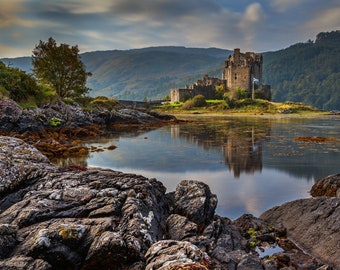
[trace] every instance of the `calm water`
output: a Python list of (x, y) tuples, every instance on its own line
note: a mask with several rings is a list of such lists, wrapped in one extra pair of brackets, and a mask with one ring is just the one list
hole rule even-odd
[[(294, 199), (309, 197), (309, 190), (316, 180), (331, 174), (340, 173), (340, 118), (330, 117), (319, 119), (272, 119), (249, 117), (250, 118), (206, 117), (190, 117), (191, 122), (162, 127), (154, 130), (114, 131), (109, 131), (107, 135), (87, 144), (87, 146), (95, 146), (103, 149), (103, 152), (94, 152), (85, 160), (77, 160), (77, 164), (92, 166), (107, 167), (124, 172), (140, 174), (150, 178), (156, 178), (166, 186), (168, 192), (173, 191), (180, 180), (193, 179), (202, 181), (208, 184), (213, 193), (217, 194), (219, 203), (216, 212), (220, 215), (234, 219), (245, 213), (250, 213), (257, 216), (266, 210), (272, 207)], [(304, 136), (322, 136), (332, 140), (324, 143), (306, 142), (299, 142), (294, 139)], [(115, 150), (104, 149), (112, 145), (118, 146)]]

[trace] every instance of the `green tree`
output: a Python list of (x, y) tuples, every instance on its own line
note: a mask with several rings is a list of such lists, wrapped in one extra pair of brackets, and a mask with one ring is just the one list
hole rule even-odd
[(223, 99), (224, 95), (226, 92), (225, 85), (223, 84), (219, 85), (218, 84), (215, 88), (215, 98), (219, 99)]
[(50, 37), (47, 42), (40, 41), (38, 45), (34, 48), (32, 57), (33, 69), (35, 76), (39, 79), (41, 83), (49, 85), (55, 89), (58, 96), (63, 98), (68, 97), (79, 97), (89, 92), (89, 90), (86, 86), (86, 80), (88, 76), (91, 76), (91, 73), (87, 72), (83, 63), (80, 58), (78, 46), (70, 46), (66, 44), (61, 44), (58, 46), (55, 40), (51, 37)]
[(194, 96), (193, 100), (195, 108), (196, 107), (202, 107), (206, 105), (206, 98), (202, 95), (196, 95), (197, 96)]

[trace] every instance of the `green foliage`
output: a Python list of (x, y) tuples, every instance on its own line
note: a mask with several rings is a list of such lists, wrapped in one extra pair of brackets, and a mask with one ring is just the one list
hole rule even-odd
[(187, 110), (191, 109), (195, 107), (202, 107), (206, 105), (207, 104), (206, 99), (203, 95), (197, 95), (191, 99), (188, 100), (183, 104), (182, 109)]
[(40, 105), (46, 103), (54, 103), (57, 99), (56, 91), (51, 87), (47, 85), (39, 85), (38, 88), (38, 92), (36, 96), (35, 95), (35, 99), (38, 105)]
[(35, 75), (40, 81), (41, 83), (49, 85), (55, 89), (58, 96), (63, 98), (68, 97), (77, 97), (86, 94), (89, 90), (86, 86), (86, 79), (92, 74), (87, 72), (86, 72), (84, 64), (80, 59), (78, 46), (70, 46), (66, 44), (57, 45), (55, 40), (51, 37), (47, 42), (40, 41), (38, 45), (34, 48), (32, 57), (33, 71)]
[(23, 71), (16, 68), (6, 67), (4, 63), (0, 62), (0, 91), (3, 96), (6, 96), (18, 102), (24, 102), (29, 100), (31, 96), (36, 96), (38, 93), (38, 86), (35, 80), (32, 76), (27, 74)]
[(8, 90), (2, 85), (0, 85), (0, 97), (5, 96), (5, 97), (9, 97), (10, 94)]
[(224, 84), (223, 84), (216, 86), (215, 93), (215, 98), (218, 99), (223, 99), (224, 96), (226, 92), (226, 89)]
[(0, 61), (0, 96), (5, 96), (17, 102), (21, 107), (26, 108), (33, 108), (44, 103), (50, 102), (54, 102), (56, 99), (56, 94), (54, 89), (46, 85), (39, 85), (34, 77), (16, 68), (7, 67)]
[(101, 96), (97, 97), (91, 101), (90, 100), (90, 105), (94, 106), (95, 107), (100, 107), (108, 109), (112, 109), (116, 107), (118, 105), (118, 101), (114, 99), (105, 97), (104, 96)]
[(244, 89), (240, 87), (238, 87), (236, 88), (237, 98), (235, 99), (244, 99), (248, 97), (249, 97), (249, 93)]
[(214, 111), (223, 111), (229, 109), (230, 109), (230, 107), (225, 100), (221, 99), (223, 100), (207, 100), (207, 105), (209, 109), (209, 110)]
[(74, 100), (71, 98), (63, 98), (63, 102), (69, 105), (73, 105), (74, 104)]
[(306, 112), (307, 111), (316, 111), (318, 110), (314, 107), (300, 102), (283, 102), (285, 103), (276, 104), (278, 105), (274, 107), (276, 111), (285, 113), (286, 112), (297, 113), (302, 111)]
[(50, 126), (55, 127), (56, 127), (60, 126), (62, 121), (61, 120), (61, 119), (54, 117), (52, 117), (49, 121)]
[(296, 44), (286, 49), (274, 52), (264, 54), (264, 65), (263, 67), (264, 81), (272, 86), (273, 101), (288, 101), (301, 102), (312, 105), (321, 109), (331, 110), (334, 109), (340, 110), (340, 93), (339, 89), (340, 81), (340, 30), (327, 33), (319, 33), (315, 42), (310, 42)]
[(194, 105), (194, 101), (191, 99), (189, 100), (188, 100), (185, 102), (184, 103), (182, 106), (182, 109), (187, 110), (191, 109), (195, 107)]
[(224, 93), (223, 97), (226, 101), (235, 100), (239, 100), (244, 99), (250, 97), (250, 94), (244, 89), (240, 87), (236, 87), (236, 88)]
[(233, 108), (238, 111), (247, 112), (262, 113), (267, 112), (271, 112), (273, 106), (269, 101), (260, 99), (256, 99), (246, 98), (247, 99), (235, 100), (233, 104)]
[(202, 95), (197, 95), (193, 97), (194, 106), (197, 107), (202, 107), (206, 105), (207, 104), (206, 102), (206, 98)]

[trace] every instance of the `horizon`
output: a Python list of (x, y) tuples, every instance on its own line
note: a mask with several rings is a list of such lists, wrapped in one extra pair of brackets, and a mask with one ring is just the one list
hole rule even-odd
[(52, 0), (0, 0), (1, 7), (0, 16), (0, 58), (12, 58), (30, 56), (33, 49), (40, 40), (45, 41), (50, 37), (54, 38), (58, 44), (78, 45), (81, 53), (112, 50), (125, 50), (138, 49), (158, 46), (183, 46), (189, 48), (219, 48), (229, 50), (239, 48), (243, 51), (265, 52), (281, 50), (295, 43), (313, 40), (318, 33), (340, 29), (340, 8), (336, 0), (326, 0), (321, 2), (317, 0), (265, 0), (256, 2), (251, 0), (186, 0), (146, 0), (142, 2), (138, 0), (98, 0), (94, 2), (90, 0), (61, 0), (56, 2)]
[[(176, 48), (195, 49), (211, 49), (224, 50), (233, 52), (235, 48), (239, 48), (241, 47), (237, 47), (230, 49), (226, 48), (212, 47), (194, 47), (179, 45), (158, 45), (160, 46), (154, 45), (155, 46), (150, 45), (152, 46), (138, 48), (120, 49), (115, 49), (97, 50), (82, 52), (80, 50), (79, 55), (80, 55), (88, 53), (103, 52), (114, 51), (128, 51), (139, 50), (155, 48)], [(259, 52), (252, 50), (248, 50), (246, 51), (241, 49), (241, 52), (245, 53), (246, 52), (254, 52), (259, 54), (263, 54), (271, 52), (275, 52), (278, 51), (283, 50), (292, 46), (299, 43), (304, 43), (308, 41), (298, 41), (297, 43), (291, 44), (286, 47), (277, 49), (278, 50), (274, 50)], [(11, 59), (32, 57), (32, 55), (20, 55), (22, 56), (8, 57), (0, 57), (0, 59)], [(314, 42), (315, 42), (315, 39), (309, 39)], [(336, 31), (338, 30), (331, 30), (328, 32)], [(70, 45), (78, 45), (76, 44), (67, 44)], [(57, 40), (57, 44), (59, 45), (60, 44)], [(316, 36), (318, 33), (316, 33), (315, 38)]]

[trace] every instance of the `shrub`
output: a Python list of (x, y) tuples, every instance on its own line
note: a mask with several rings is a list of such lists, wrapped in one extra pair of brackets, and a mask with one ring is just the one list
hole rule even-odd
[(73, 105), (74, 104), (74, 100), (71, 98), (63, 98), (63, 102), (69, 105)]
[(206, 105), (207, 104), (206, 102), (206, 98), (202, 95), (197, 95), (193, 98), (194, 106), (195, 107), (202, 107)]
[(194, 101), (192, 100), (188, 100), (182, 105), (182, 109), (187, 110), (191, 109), (196, 106), (194, 106)]
[(57, 99), (57, 97), (55, 89), (50, 86), (46, 85), (39, 85), (39, 87), (37, 95), (36, 94), (35, 99), (38, 105), (40, 105), (46, 103), (54, 103)]
[(119, 104), (117, 100), (111, 98), (103, 97), (105, 96), (101, 96), (97, 97), (89, 103), (97, 107), (103, 107), (107, 109), (112, 109), (118, 105)]
[(61, 122), (62, 120), (58, 118), (54, 117), (52, 117), (49, 121), (50, 126), (55, 127), (60, 126), (61, 124)]

